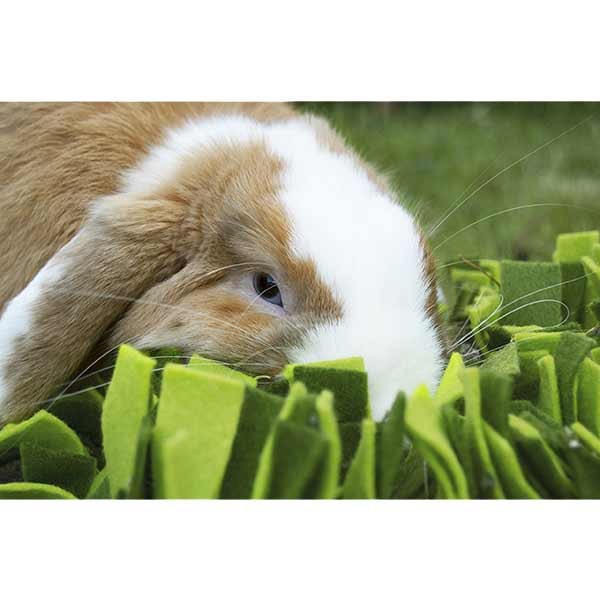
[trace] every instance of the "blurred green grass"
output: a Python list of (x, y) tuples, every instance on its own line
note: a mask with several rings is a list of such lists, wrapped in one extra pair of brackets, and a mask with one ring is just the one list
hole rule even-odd
[[(505, 172), (484, 186), (446, 221), (435, 233), (431, 241), (439, 260), (448, 261), (460, 256), (549, 260), (557, 233), (600, 228), (600, 104), (562, 103), (337, 103), (301, 103), (301, 109), (325, 116), (365, 158), (377, 166), (390, 177), (399, 193), (421, 216), (422, 222), (429, 227), (436, 223), (453, 203), (478, 187), (512, 163), (589, 117), (590, 119)], [(482, 222), (449, 239), (457, 231), (491, 214), (529, 204), (559, 204), (567, 206), (553, 207), (547, 206), (519, 209)]]

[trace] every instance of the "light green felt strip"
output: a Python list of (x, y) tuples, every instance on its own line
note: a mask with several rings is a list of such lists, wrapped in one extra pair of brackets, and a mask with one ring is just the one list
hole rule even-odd
[(152, 371), (156, 362), (130, 346), (122, 345), (119, 351), (114, 373), (106, 395), (102, 416), (102, 429), (107, 470), (112, 497), (122, 494), (127, 495), (135, 470), (138, 434), (142, 421), (148, 412), (150, 404)]
[(73, 494), (56, 486), (42, 483), (22, 482), (14, 482), (12, 483), (0, 484), (0, 499), (38, 499), (42, 500), (55, 499), (67, 499), (72, 500), (77, 499)]
[(585, 328), (590, 328), (596, 325), (597, 319), (593, 312), (589, 310), (588, 306), (595, 300), (600, 299), (600, 264), (590, 257), (586, 256), (581, 259), (586, 275), (586, 289), (584, 302), (585, 306), (584, 317), (584, 322), (583, 324)]
[(535, 427), (520, 417), (510, 414), (509, 419), (509, 426), (514, 439), (531, 465), (540, 481), (550, 493), (559, 498), (573, 498), (575, 491), (562, 466), (559, 459), (549, 446)]
[(406, 404), (406, 397), (404, 393), (399, 393), (396, 398), (387, 416), (379, 426), (380, 430), (377, 442), (377, 458), (376, 462), (377, 472), (377, 483), (378, 497), (386, 499), (391, 497), (393, 491), (397, 484), (408, 449), (405, 445), (405, 432), (404, 415)]
[(600, 438), (582, 424), (582, 423), (576, 422), (570, 426), (571, 429), (578, 437), (589, 450), (600, 456)]
[(576, 391), (577, 405), (577, 419), (581, 423), (596, 435), (600, 434), (600, 366), (588, 357), (580, 365), (578, 370)]
[(561, 332), (545, 332), (531, 333), (525, 332), (515, 334), (514, 337), (519, 352), (544, 351), (551, 353), (553, 353), (560, 342)]
[(557, 235), (556, 248), (552, 258), (556, 262), (562, 262), (571, 263), (579, 261), (583, 256), (590, 255), (595, 244), (600, 241), (600, 233), (597, 231), (588, 231), (586, 232), (565, 233)]
[(188, 364), (188, 368), (205, 373), (216, 375), (237, 380), (251, 387), (256, 387), (257, 383), (256, 379), (250, 376), (230, 368), (216, 361), (196, 355), (193, 355)]
[(361, 441), (349, 469), (344, 483), (342, 495), (343, 499), (374, 499), (376, 494), (375, 463), (375, 424), (371, 419), (366, 419), (362, 421), (361, 434)]
[(451, 356), (434, 396), (435, 402), (439, 407), (447, 403), (451, 404), (463, 396), (463, 384), (461, 379), (461, 375), (465, 368), (462, 356), (455, 351)]
[(453, 449), (444, 431), (439, 410), (430, 396), (425, 386), (419, 386), (415, 391), (408, 402), (405, 412), (405, 421), (406, 427), (418, 450), (433, 469), (437, 479), (446, 497), (451, 498), (468, 498), (468, 487), (465, 475)]
[(155, 496), (159, 498), (217, 498), (235, 437), (244, 396), (244, 385), (239, 381), (195, 371), (181, 365), (169, 364), (164, 371), (155, 429), (152, 441), (152, 465)]
[(337, 497), (338, 491), (338, 483), (340, 479), (340, 474), (342, 455), (342, 448), (339, 430), (333, 406), (333, 397), (331, 393), (327, 391), (323, 391), (316, 400), (316, 406), (321, 431), (328, 442), (321, 480), (316, 493), (316, 498), (327, 499), (332, 499)]
[(503, 324), (512, 325), (538, 325), (542, 327), (549, 327), (558, 325), (562, 320), (561, 289), (561, 273), (559, 265), (553, 263), (506, 261), (502, 261), (501, 265), (502, 273), (502, 288), (501, 292), (504, 298)]
[(16, 449), (22, 444), (31, 443), (46, 448), (84, 455), (88, 454), (76, 433), (64, 423), (56, 417), (41, 409), (27, 420), (14, 424), (8, 424), (0, 430), (0, 462), (2, 462), (2, 455), (12, 449)]
[(21, 466), (24, 481), (49, 484), (62, 488), (80, 498), (85, 497), (91, 485), (96, 473), (96, 460), (89, 456), (44, 448), (31, 444), (23, 444), (20, 446)]
[(590, 353), (590, 356), (592, 360), (594, 360), (595, 363), (600, 364), (600, 347), (596, 347), (598, 348), (593, 348)]
[(538, 359), (538, 365), (540, 381), (538, 407), (558, 423), (562, 424), (562, 417), (560, 399), (554, 358), (551, 354)]
[(466, 368), (462, 376), (465, 393), (465, 431), (473, 459), (474, 466), (477, 477), (477, 484), (480, 494), (485, 498), (504, 498), (503, 490), (493, 464), (486, 441), (483, 429), (482, 410), (479, 370), (475, 368)]
[(509, 376), (516, 376), (521, 374), (520, 363), (516, 343), (510, 343), (498, 350), (491, 353), (482, 366), (482, 370), (488, 371)]
[(536, 499), (540, 497), (526, 479), (521, 469), (517, 456), (509, 442), (485, 422), (483, 426), (487, 444), (490, 452), (491, 457), (507, 498), (512, 499)]

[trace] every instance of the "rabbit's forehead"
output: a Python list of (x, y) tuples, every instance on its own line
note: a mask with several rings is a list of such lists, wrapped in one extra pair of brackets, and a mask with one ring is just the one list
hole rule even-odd
[(245, 116), (228, 116), (196, 119), (168, 132), (161, 144), (151, 150), (142, 163), (125, 175), (123, 182), (124, 191), (143, 193), (153, 191), (169, 180), (176, 180), (184, 163), (193, 164), (194, 160), (221, 147), (242, 149), (234, 162), (223, 155), (225, 169), (238, 174), (228, 188), (237, 197), (235, 201), (246, 213), (242, 223), (244, 231), (255, 233), (255, 247), (261, 246), (305, 284), (308, 293), (315, 293), (315, 286), (322, 285), (344, 312), (372, 312), (373, 302), (385, 302), (388, 308), (423, 310), (427, 303), (427, 287), (422, 239), (409, 214), (391, 199), (383, 187), (366, 167), (355, 158), (335, 136), (329, 136), (329, 131), (303, 118), (261, 124)]

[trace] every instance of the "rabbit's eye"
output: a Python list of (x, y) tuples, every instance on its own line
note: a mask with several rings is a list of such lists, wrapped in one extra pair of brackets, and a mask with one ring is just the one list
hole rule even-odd
[(254, 274), (254, 288), (256, 292), (261, 298), (267, 302), (283, 307), (282, 297), (277, 283), (273, 277), (267, 273), (262, 272)]

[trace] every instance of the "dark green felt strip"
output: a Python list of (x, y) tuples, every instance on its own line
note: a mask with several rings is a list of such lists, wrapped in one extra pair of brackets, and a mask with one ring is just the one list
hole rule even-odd
[(404, 416), (406, 404), (406, 397), (404, 393), (399, 393), (396, 398), (389, 413), (380, 425), (377, 440), (377, 495), (381, 498), (390, 498), (397, 485), (408, 450), (405, 438), (405, 431)]
[(542, 327), (558, 325), (562, 320), (561, 289), (561, 273), (560, 266), (554, 263), (506, 261), (501, 261), (502, 287), (501, 292), (504, 298), (503, 323), (510, 325), (538, 325)]
[(361, 371), (336, 368), (308, 367), (298, 365), (293, 370), (293, 381), (303, 382), (309, 392), (317, 394), (326, 389), (334, 394), (334, 406), (339, 422), (360, 422), (369, 413), (367, 374)]
[[(484, 498), (504, 498), (504, 493), (501, 484), (494, 467), (487, 444), (483, 428), (482, 411), (482, 405), (479, 370), (475, 368), (467, 368), (463, 374), (463, 383), (465, 391), (465, 433), (470, 449), (476, 476), (476, 481), (479, 494)], [(497, 416), (490, 407), (489, 411), (493, 416), (492, 420), (502, 427), (503, 410), (499, 410)]]
[(22, 475), (24, 481), (31, 482), (49, 484), (62, 488), (80, 498), (85, 497), (96, 475), (96, 460), (89, 456), (44, 448), (29, 443), (21, 445), (20, 450)]
[(251, 497), (253, 483), (258, 467), (261, 452), (284, 401), (281, 397), (267, 393), (258, 389), (246, 388), (244, 392), (244, 399), (237, 430), (221, 489), (220, 498), (242, 499)]
[(513, 381), (511, 377), (489, 371), (481, 370), (479, 373), (481, 393), (481, 412), (482, 418), (504, 437), (508, 434), (508, 417), (510, 402), (512, 398), (513, 386)]
[(569, 332), (562, 332), (561, 338), (554, 355), (555, 359), (558, 384), (561, 402), (561, 412), (565, 424), (569, 424), (577, 420), (577, 413), (575, 389), (575, 379), (580, 365), (588, 353), (595, 345), (594, 341), (587, 337), (582, 335)]

